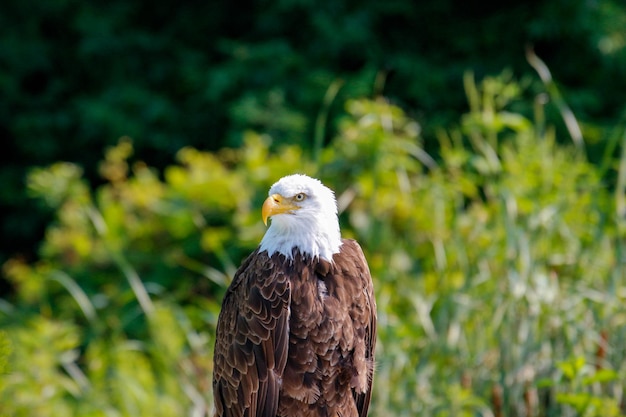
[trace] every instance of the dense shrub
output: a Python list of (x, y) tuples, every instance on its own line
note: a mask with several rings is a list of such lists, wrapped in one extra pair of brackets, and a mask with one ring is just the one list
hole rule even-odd
[(211, 407), (210, 375), (214, 328), (222, 294), (242, 258), (257, 245), (264, 231), (258, 212), (269, 184), (287, 173), (300, 172), (316, 175), (337, 191), (344, 235), (358, 238), (365, 249), (375, 281), (379, 312), (378, 361), (371, 414), (375, 416), (456, 415), (621, 416), (626, 357), (623, 308), (625, 289), (621, 243), (624, 225), (616, 210), (624, 209), (625, 159), (620, 162), (615, 195), (602, 180), (615, 172), (590, 163), (585, 151), (544, 123), (544, 107), (537, 101), (534, 118), (512, 111), (527, 93), (508, 74), (484, 79), (478, 87), (469, 73), (464, 81), (471, 108), (455, 126), (438, 132), (440, 155), (434, 159), (425, 151), (420, 124), (383, 99), (349, 100), (335, 139), (327, 146), (308, 152), (293, 144), (273, 147), (271, 135), (248, 132), (242, 148), (205, 152), (187, 146), (177, 153), (177, 162), (160, 171), (132, 157), (133, 144), (125, 139), (107, 150), (99, 168), (104, 183), (92, 192), (79, 165), (63, 162), (30, 171), (28, 191), (55, 211), (55, 221), (48, 227), (37, 263), (12, 259), (3, 266), (17, 296), (0, 302), (0, 414), (13, 416), (92, 415), (207, 415)]

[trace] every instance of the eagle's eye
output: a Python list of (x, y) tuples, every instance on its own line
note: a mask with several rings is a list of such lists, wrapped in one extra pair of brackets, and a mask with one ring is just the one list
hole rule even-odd
[(303, 193), (299, 193), (294, 196), (294, 200), (299, 202), (303, 201), (306, 197), (307, 196)]

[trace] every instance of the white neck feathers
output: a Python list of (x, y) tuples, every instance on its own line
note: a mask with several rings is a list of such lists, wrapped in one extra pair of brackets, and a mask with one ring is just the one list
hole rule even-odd
[(320, 258), (332, 262), (333, 254), (338, 253), (341, 245), (341, 238), (338, 223), (336, 219), (298, 218), (284, 218), (295, 215), (285, 214), (274, 218), (262, 240), (260, 246), (261, 251), (266, 250), (270, 256), (277, 252), (283, 254), (289, 259), (293, 258), (294, 249), (313, 258)]

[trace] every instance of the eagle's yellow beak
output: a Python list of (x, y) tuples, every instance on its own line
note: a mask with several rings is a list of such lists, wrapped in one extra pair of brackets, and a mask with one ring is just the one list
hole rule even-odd
[(268, 218), (274, 215), (293, 212), (295, 210), (299, 209), (300, 207), (296, 205), (289, 199), (285, 199), (282, 195), (278, 194), (273, 194), (266, 199), (262, 207), (262, 218), (265, 225), (267, 225)]

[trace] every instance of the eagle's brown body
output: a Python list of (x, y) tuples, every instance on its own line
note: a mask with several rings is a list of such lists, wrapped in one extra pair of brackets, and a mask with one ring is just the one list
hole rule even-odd
[(376, 310), (370, 273), (360, 247), (354, 240), (343, 240), (340, 252), (334, 255), (332, 263), (324, 260), (313, 260), (294, 249), (293, 260), (277, 253), (269, 257), (266, 251), (256, 251), (247, 258), (237, 272), (223, 302), (217, 329), (213, 382), (216, 416), (280, 417), (366, 417), (370, 401), (376, 332)]

